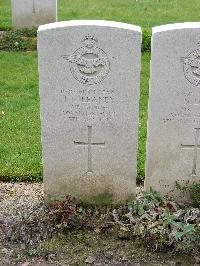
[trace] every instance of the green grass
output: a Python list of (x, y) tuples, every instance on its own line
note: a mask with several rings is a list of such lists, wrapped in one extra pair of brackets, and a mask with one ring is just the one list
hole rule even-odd
[[(38, 78), (37, 69), (37, 52), (0, 52), (0, 124), (0, 178), (3, 180), (41, 180), (42, 174), (41, 152), (40, 133), (39, 106)], [(144, 53), (142, 57), (142, 63), (143, 65), (141, 79), (141, 93), (139, 138), (138, 171), (139, 179), (144, 178), (145, 143), (146, 137), (146, 127), (147, 109), (148, 89), (149, 67), (150, 53)]]
[(13, 180), (31, 179), (38, 180), (41, 178), (41, 156), (40, 133), (39, 110), (38, 82), (37, 67), (37, 56), (35, 52), (28, 53), (16, 52), (0, 52), (0, 135), (0, 176), (3, 181), (10, 178)]
[(148, 103), (149, 83), (149, 75), (150, 75), (149, 71), (150, 65), (149, 67), (150, 61), (150, 53), (143, 53), (142, 56), (142, 62), (141, 77), (140, 106), (140, 112), (139, 133), (139, 138), (138, 159), (138, 165), (137, 169), (138, 173), (138, 181), (144, 180), (144, 172), (146, 153), (146, 148), (147, 128), (147, 121)]
[[(58, 0), (58, 17), (59, 21), (63, 20), (78, 19), (104, 19), (108, 20), (121, 21), (138, 25), (145, 27), (151, 27), (157, 25), (169, 23), (188, 21), (200, 21), (200, 0), (73, 0)], [(0, 0), (0, 29), (11, 28), (11, 7), (10, 0)]]
[(5, 28), (10, 28), (12, 24), (11, 13), (11, 1), (9, 0), (0, 0), (0, 30), (7, 29)]

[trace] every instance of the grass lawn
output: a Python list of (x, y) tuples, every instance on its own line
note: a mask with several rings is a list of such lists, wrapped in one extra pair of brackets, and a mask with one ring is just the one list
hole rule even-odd
[[(63, 20), (78, 19), (102, 19), (127, 22), (145, 27), (151, 27), (157, 25), (169, 23), (188, 21), (200, 21), (200, 0), (73, 0), (58, 0), (58, 17), (59, 21)], [(11, 27), (11, 0), (0, 0), (0, 29)]]
[(41, 156), (40, 133), (39, 110), (38, 80), (37, 69), (37, 56), (36, 52), (27, 53), (7, 52), (0, 52), (0, 123), (0, 176), (3, 181), (11, 177), (13, 180), (28, 177), (29, 181), (33, 177), (38, 180), (41, 176)]
[[(0, 176), (2, 180), (41, 180), (42, 173), (41, 154), (40, 131), (39, 108), (38, 76), (37, 71), (37, 52), (0, 52), (0, 110)], [(150, 53), (144, 53), (142, 57), (141, 94), (140, 115), (138, 167), (138, 174), (139, 178), (144, 177), (145, 144), (146, 138), (147, 99), (148, 95), (149, 63), (150, 57)]]

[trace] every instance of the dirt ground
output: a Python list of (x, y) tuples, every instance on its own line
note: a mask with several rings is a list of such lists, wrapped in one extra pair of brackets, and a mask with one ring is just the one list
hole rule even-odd
[(44, 204), (43, 192), (43, 188), (42, 184), (34, 183), (0, 183), (0, 266), (15, 265), (19, 266), (44, 265), (58, 265), (62, 266), (67, 265), (132, 265), (136, 266), (145, 265), (200, 265), (200, 258), (197, 256), (188, 256), (180, 254), (174, 254), (170, 251), (156, 252), (145, 246), (141, 240), (125, 238), (110, 234), (97, 234), (89, 230), (68, 230), (64, 233), (52, 234), (49, 221), (45, 219), (49, 211)]

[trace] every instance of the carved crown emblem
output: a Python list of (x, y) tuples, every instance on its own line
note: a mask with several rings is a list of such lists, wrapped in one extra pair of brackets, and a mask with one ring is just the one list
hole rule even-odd
[(86, 47), (93, 47), (98, 41), (94, 36), (90, 35), (86, 35), (83, 39), (83, 43), (84, 43)]

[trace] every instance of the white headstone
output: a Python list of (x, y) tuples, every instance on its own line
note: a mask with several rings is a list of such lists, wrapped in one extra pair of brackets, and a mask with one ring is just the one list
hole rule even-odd
[(55, 22), (57, 19), (57, 0), (12, 0), (12, 23), (14, 28), (27, 28), (38, 27), (39, 25), (46, 24), (51, 22)]
[(139, 88), (140, 78), (141, 28), (123, 23), (101, 21), (69, 21), (40, 26), (38, 32), (39, 69), (41, 106), (42, 136), (44, 175), (45, 190), (47, 198), (60, 198), (70, 194), (86, 201), (99, 203), (122, 202), (135, 195), (136, 183), (136, 169), (137, 149)]
[(167, 25), (153, 28), (152, 45), (151, 71), (150, 84), (149, 108), (148, 127), (147, 153), (146, 166), (146, 178), (145, 185), (147, 190), (151, 187), (161, 192), (172, 196), (180, 200), (186, 200), (181, 196), (185, 195), (178, 188), (177, 184), (183, 187), (191, 185), (194, 181), (198, 181), (200, 176), (200, 41), (200, 23), (182, 23), (180, 24)]

